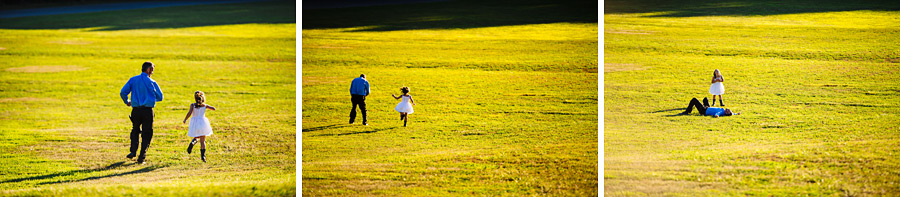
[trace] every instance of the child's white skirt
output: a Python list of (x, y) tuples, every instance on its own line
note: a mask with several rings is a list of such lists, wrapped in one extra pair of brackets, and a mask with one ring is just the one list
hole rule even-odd
[(195, 116), (190, 118), (190, 122), (189, 129), (187, 135), (191, 137), (208, 136), (212, 134), (213, 134), (209, 120), (205, 117), (201, 116)]
[(411, 104), (408, 100), (404, 99), (404, 101), (399, 103), (395, 108), (395, 111), (404, 113), (411, 114), (414, 112), (413, 108)]
[(710, 94), (713, 95), (720, 95), (724, 94), (725, 90), (724, 86), (722, 82), (718, 82), (711, 84), (709, 91)]

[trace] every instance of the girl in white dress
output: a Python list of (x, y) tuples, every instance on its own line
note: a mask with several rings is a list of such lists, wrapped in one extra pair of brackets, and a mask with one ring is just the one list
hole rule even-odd
[(711, 81), (711, 85), (709, 91), (709, 93), (713, 95), (713, 99), (712, 106), (715, 106), (716, 99), (716, 95), (720, 96), (719, 97), (720, 102), (720, 106), (726, 106), (724, 105), (724, 101), (720, 95), (724, 94), (725, 89), (723, 84), (724, 80), (723, 76), (721, 75), (719, 70), (717, 68), (714, 72), (714, 75)]
[(411, 106), (415, 105), (414, 101), (413, 100), (409, 94), (408, 94), (410, 91), (408, 87), (403, 87), (399, 90), (404, 94), (398, 97), (393, 94), (391, 95), (396, 99), (401, 99), (402, 97), (402, 100), (395, 108), (396, 111), (400, 112), (400, 118), (404, 121), (404, 125), (402, 126), (407, 127), (408, 115), (414, 112), (413, 107)]
[(206, 163), (205, 154), (205, 138), (213, 133), (209, 121), (205, 116), (206, 108), (215, 111), (215, 107), (205, 104), (205, 94), (201, 91), (195, 91), (195, 103), (190, 104), (190, 109), (182, 123), (186, 123), (188, 118), (191, 118), (187, 135), (193, 138), (186, 151), (190, 154), (194, 145), (198, 142), (198, 138), (201, 146), (201, 160)]

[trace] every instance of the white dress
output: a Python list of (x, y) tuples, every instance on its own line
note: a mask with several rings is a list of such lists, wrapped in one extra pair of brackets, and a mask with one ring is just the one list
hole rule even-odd
[(189, 128), (187, 135), (191, 137), (208, 136), (213, 134), (209, 120), (205, 117), (205, 113), (206, 107), (193, 108), (193, 113), (190, 119)]
[[(724, 86), (722, 82), (714, 82), (716, 83), (712, 83), (710, 87), (709, 92), (712, 95), (720, 95), (724, 94), (725, 90)], [(717, 78), (720, 79), (722, 79), (722, 77)]]
[(410, 96), (406, 95), (401, 95), (402, 99), (402, 100), (395, 108), (396, 111), (400, 112), (404, 112), (408, 114), (412, 114), (414, 111), (411, 103), (410, 102)]

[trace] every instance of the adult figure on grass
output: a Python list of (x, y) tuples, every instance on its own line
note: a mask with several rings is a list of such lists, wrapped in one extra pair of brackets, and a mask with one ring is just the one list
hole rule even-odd
[[(151, 62), (144, 62), (141, 68), (142, 73), (136, 76), (130, 78), (121, 90), (120, 95), (126, 105), (132, 107), (131, 115), (129, 117), (132, 123), (132, 128), (130, 136), (130, 152), (126, 157), (129, 159), (135, 158), (140, 138), (142, 138), (141, 149), (140, 155), (138, 156), (137, 163), (143, 163), (153, 135), (153, 127), (154, 115), (153, 109), (155, 102), (163, 100), (163, 94), (157, 83), (149, 77), (154, 73), (155, 65)], [(131, 100), (128, 100), (128, 94), (131, 94)]]
[(350, 118), (349, 123), (352, 124), (355, 122), (356, 114), (356, 109), (358, 105), (362, 115), (363, 125), (367, 125), (367, 115), (366, 104), (365, 100), (367, 95), (369, 95), (370, 91), (370, 87), (365, 75), (361, 74), (359, 78), (353, 79), (350, 88), (352, 107), (350, 114)]
[(695, 107), (700, 114), (713, 116), (716, 118), (720, 116), (727, 116), (738, 115), (741, 113), (734, 113), (729, 109), (725, 108), (709, 107), (709, 103), (707, 98), (704, 98), (702, 103), (696, 98), (692, 98), (686, 110), (682, 114), (690, 114)]

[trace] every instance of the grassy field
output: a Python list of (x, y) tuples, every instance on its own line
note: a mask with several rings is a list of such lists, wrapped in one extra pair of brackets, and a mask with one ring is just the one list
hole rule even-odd
[[(296, 31), (294, 1), (159, 8), (51, 16), (0, 19), (0, 151), (0, 195), (82, 196), (107, 195), (192, 195), (209, 196), (232, 195), (292, 195), (296, 193), (295, 156)], [(140, 74), (140, 65), (145, 61), (153, 61), (157, 66), (153, 76), (165, 94), (164, 101), (156, 103), (154, 135), (146, 164), (137, 164), (126, 159), (131, 124), (127, 117), (131, 109), (122, 103), (118, 93), (129, 77)], [(181, 124), (195, 90), (206, 91), (208, 103), (217, 107), (217, 111), (207, 113), (215, 133), (208, 140), (208, 163), (200, 162), (198, 153), (186, 154), (184, 150), (190, 139), (186, 136), (187, 124)]]
[[(779, 1), (606, 1), (604, 17), (604, 98), (604, 182), (605, 194), (612, 196), (648, 195), (701, 196), (739, 195), (782, 196), (868, 196), (897, 195), (900, 191), (900, 105), (900, 16), (900, 6), (897, 2)], [(716, 118), (697, 115), (676, 115), (684, 110), (691, 98), (710, 97), (708, 90), (714, 68), (721, 70), (725, 78), (726, 92), (723, 97), (727, 106), (742, 115)]]
[[(596, 1), (451, 1), (434, 3), (314, 10), (304, 10), (302, 33), (302, 111), (302, 179), (304, 195), (415, 195), (435, 196), (458, 195), (570, 195), (595, 196), (598, 191), (598, 135), (597, 60), (598, 36)], [(369, 125), (349, 124), (350, 98), (348, 91), (350, 80), (365, 73), (373, 91), (368, 98)], [(409, 126), (405, 128), (393, 108), (398, 102), (389, 95), (400, 94), (399, 87), (408, 85), (416, 102), (415, 113), (409, 115)]]

